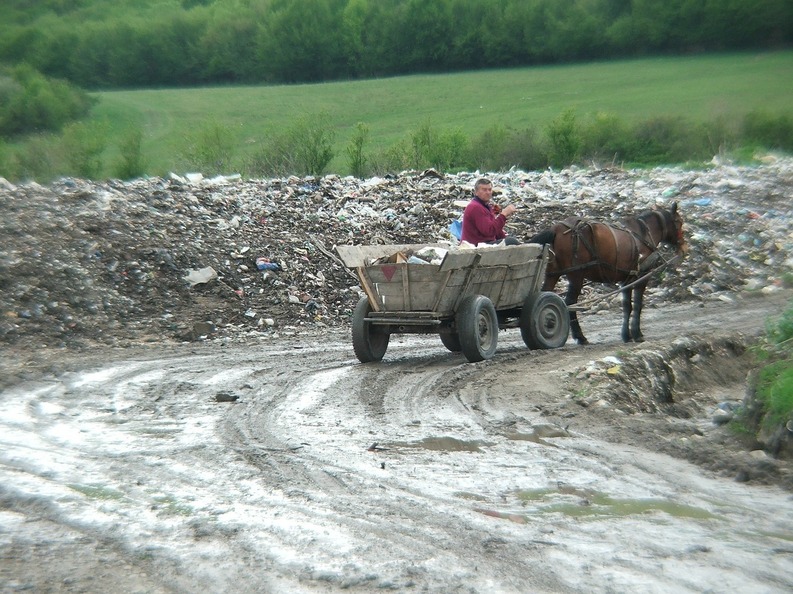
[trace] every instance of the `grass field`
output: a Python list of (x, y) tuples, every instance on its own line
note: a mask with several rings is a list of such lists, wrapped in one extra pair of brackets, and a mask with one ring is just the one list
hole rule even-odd
[(123, 91), (96, 93), (100, 101), (92, 116), (110, 124), (110, 146), (130, 125), (143, 129), (143, 153), (157, 174), (179, 169), (178, 154), (191, 130), (214, 121), (233, 130), (241, 152), (249, 151), (302, 115), (327, 112), (336, 129), (336, 155), (329, 170), (344, 171), (344, 149), (358, 121), (370, 127), (370, 150), (382, 149), (404, 138), (424, 123), (444, 130), (461, 129), (471, 138), (496, 124), (513, 128), (542, 127), (564, 111), (572, 108), (580, 118), (600, 112), (611, 113), (630, 123), (662, 115), (680, 115), (693, 121), (706, 121), (722, 116), (738, 118), (755, 109), (788, 114), (793, 113), (793, 51), (647, 59), (435, 75), (421, 75), (384, 79), (305, 85)]

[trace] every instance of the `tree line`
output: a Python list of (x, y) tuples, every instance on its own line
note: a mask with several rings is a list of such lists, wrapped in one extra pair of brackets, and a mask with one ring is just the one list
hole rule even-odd
[(381, 77), (422, 72), (441, 72), (703, 51), (722, 51), (785, 46), (793, 42), (793, 3), (788, 0), (561, 0), (134, 0), (122, 3), (109, 0), (6, 0), (0, 10), (0, 63), (13, 65), (25, 62), (48, 77), (63, 79), (86, 89), (106, 89), (219, 84), (273, 84)]

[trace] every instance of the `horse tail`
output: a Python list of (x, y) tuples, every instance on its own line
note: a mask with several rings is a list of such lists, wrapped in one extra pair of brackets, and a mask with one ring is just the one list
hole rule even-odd
[(534, 243), (543, 245), (548, 244), (553, 245), (555, 239), (556, 233), (553, 228), (548, 228), (538, 233), (529, 239), (529, 243)]

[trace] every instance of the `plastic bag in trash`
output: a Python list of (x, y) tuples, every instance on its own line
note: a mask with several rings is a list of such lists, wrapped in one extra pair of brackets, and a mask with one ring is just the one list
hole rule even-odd
[(458, 219), (453, 221), (449, 226), (449, 231), (458, 241), (461, 240), (462, 232), (462, 220)]

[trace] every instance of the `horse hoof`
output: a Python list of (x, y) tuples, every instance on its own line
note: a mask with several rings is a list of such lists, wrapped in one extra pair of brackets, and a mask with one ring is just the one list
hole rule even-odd
[(579, 345), (588, 345), (590, 344), (588, 340), (585, 338), (578, 338), (577, 341)]

